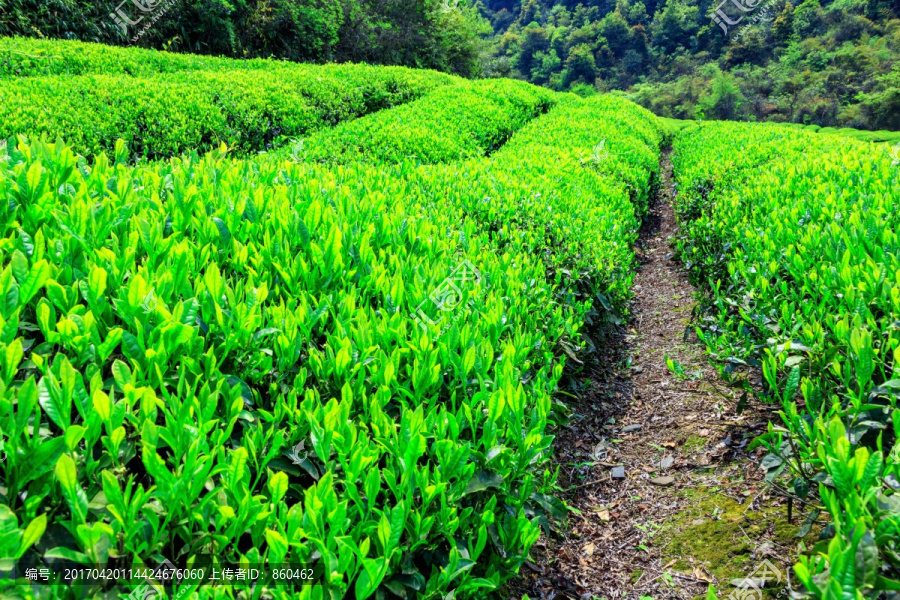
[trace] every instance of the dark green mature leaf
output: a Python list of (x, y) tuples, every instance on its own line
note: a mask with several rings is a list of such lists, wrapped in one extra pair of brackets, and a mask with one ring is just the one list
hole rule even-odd
[(497, 473), (489, 471), (482, 470), (475, 473), (473, 477), (468, 483), (464, 494), (469, 494), (486, 490), (490, 488), (497, 488), (501, 486), (504, 480), (503, 476)]
[(821, 510), (817, 509), (813, 509), (807, 516), (803, 523), (799, 529), (795, 537), (802, 538), (809, 534), (816, 520), (821, 513)]
[(126, 330), (122, 336), (122, 349), (125, 356), (129, 358), (140, 362), (144, 358), (144, 353), (136, 336)]
[(879, 563), (878, 549), (871, 533), (866, 531), (862, 536), (857, 546), (855, 557), (855, 582), (858, 589), (870, 588), (876, 584), (876, 579), (879, 575), (878, 571)]
[(809, 483), (805, 478), (801, 477), (796, 477), (793, 482), (793, 486), (795, 494), (800, 498), (804, 500), (808, 497), (809, 489)]
[(230, 244), (232, 236), (230, 231), (227, 226), (222, 220), (217, 217), (212, 217), (212, 220), (215, 224), (219, 231), (220, 236), (222, 244), (226, 246)]

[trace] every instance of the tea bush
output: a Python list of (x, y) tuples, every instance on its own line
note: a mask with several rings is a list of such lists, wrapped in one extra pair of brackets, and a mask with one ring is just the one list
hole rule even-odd
[(301, 160), (326, 163), (368, 162), (390, 163), (408, 160), (424, 163), (446, 162), (482, 156), (500, 147), (514, 132), (536, 116), (548, 110), (555, 102), (556, 94), (545, 89), (512, 80), (483, 80), (443, 87), (415, 101), (391, 111), (384, 111), (319, 132), (302, 142), (295, 152)]
[[(64, 559), (91, 564), (158, 564), (164, 557), (184, 563), (210, 553), (229, 562), (317, 564), (319, 586), (254, 588), (269, 597), (473, 597), (495, 589), (518, 570), (543, 525), (563, 515), (563, 505), (549, 495), (555, 477), (547, 470), (556, 391), (567, 359), (583, 348), (585, 324), (625, 305), (640, 202), (651, 190), (661, 132), (654, 116), (621, 100), (562, 96), (556, 106), (524, 127), (493, 155), (449, 164), (323, 165), (265, 158), (230, 159), (223, 150), (133, 166), (123, 142), (89, 164), (65, 145), (21, 140), (0, 158), (1, 203), (0, 280), (0, 427), (3, 445), (0, 555), (41, 563)], [(192, 589), (201, 598), (248, 593), (247, 584)], [(73, 593), (58, 586), (53, 597)]]
[(240, 60), (180, 53), (174, 53), (134, 47), (122, 47), (72, 40), (58, 40), (12, 37), (0, 37), (0, 80), (18, 77), (57, 75), (73, 76), (91, 74), (144, 76), (160, 73), (175, 73), (184, 71), (209, 70), (261, 69), (275, 67), (285, 63), (279, 61), (258, 59)]
[(791, 493), (813, 507), (801, 532), (807, 533), (822, 510), (833, 519), (822, 538), (795, 568), (809, 595), (816, 598), (855, 598), (900, 589), (900, 471), (898, 466), (900, 330), (900, 194), (900, 173), (887, 148), (828, 135), (769, 126), (709, 122), (676, 139), (673, 162), (679, 185), (678, 211), (683, 234), (677, 245), (682, 257), (708, 292), (709, 313), (700, 335), (714, 354), (735, 364), (751, 364), (762, 368), (767, 394), (782, 405), (781, 423), (758, 441), (770, 451), (762, 462), (770, 480), (787, 476)]
[(457, 79), (443, 74), (405, 69), (347, 65), (320, 67), (285, 65), (265, 70), (236, 69), (206, 70), (134, 78), (117, 75), (95, 75), (18, 78), (4, 83), (0, 90), (0, 138), (23, 134), (50, 137), (64, 136), (75, 152), (90, 154), (112, 150), (115, 139), (124, 139), (137, 155), (153, 159), (193, 150), (207, 151), (225, 142), (238, 153), (247, 154), (270, 148), (293, 136), (304, 135), (313, 130), (409, 101)]

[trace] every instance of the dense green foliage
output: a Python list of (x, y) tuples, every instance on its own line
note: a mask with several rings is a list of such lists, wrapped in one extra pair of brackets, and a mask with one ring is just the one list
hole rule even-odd
[(809, 131), (816, 133), (840, 135), (840, 136), (852, 138), (864, 142), (887, 142), (891, 143), (900, 142), (900, 131), (867, 131), (850, 128), (842, 128), (820, 127), (816, 125), (784, 124), (782, 126)]
[[(400, 0), (252, 0), (233, 3), (222, 0), (134, 0), (110, 6), (79, 2), (45, 4), (29, 0), (0, 1), (0, 34), (112, 43), (244, 58), (272, 58), (307, 62), (350, 61), (429, 68), (466, 76), (486, 75), (518, 78), (557, 90), (570, 90), (582, 94), (618, 89), (632, 100), (664, 117), (783, 122), (874, 130), (900, 130), (900, 0), (744, 0), (752, 10), (726, 34), (712, 19), (721, 2), (706, 0)], [(58, 52), (47, 42), (0, 40), (0, 75), (11, 72), (60, 72), (64, 69), (99, 69), (106, 61), (89, 61), (90, 49), (75, 42)], [(104, 67), (104, 75), (121, 70), (137, 74), (156, 67), (154, 55), (146, 54), (148, 65), (140, 64), (135, 54), (122, 53), (125, 65)], [(111, 13), (117, 14), (125, 29), (116, 25)]]
[[(124, 138), (136, 154), (150, 158), (164, 157), (188, 150), (206, 151), (225, 143), (240, 153), (251, 153), (283, 143), (288, 137), (304, 135), (313, 130), (414, 99), (439, 86), (452, 82), (455, 78), (435, 72), (415, 71), (399, 67), (379, 68), (362, 65), (338, 65), (316, 66), (272, 63), (266, 69), (199, 69), (134, 77), (94, 74), (72, 76), (62, 75), (12, 78), (0, 87), (0, 113), (6, 115), (0, 124), (0, 139), (23, 133), (51, 138), (64, 135), (74, 151), (84, 154), (111, 151), (115, 139)], [(174, 55), (163, 55), (155, 64), (162, 69), (177, 65), (197, 66)]]
[(473, 83), (460, 83), (442, 88), (415, 101), (391, 111), (384, 111), (322, 131), (292, 148), (293, 155), (299, 159), (318, 162), (399, 162), (407, 159), (425, 163), (447, 162), (485, 155), (499, 147), (516, 131), (530, 120), (549, 109), (555, 101), (553, 92), (524, 83), (507, 80), (484, 80)]
[[(843, 128), (821, 127), (817, 125), (807, 125), (788, 123), (779, 123), (780, 126), (813, 133), (832, 134), (865, 142), (887, 142), (891, 144), (900, 142), (900, 131), (890, 131), (886, 130), (872, 131), (861, 130), (853, 128)], [(660, 123), (673, 135), (686, 128), (698, 125), (698, 121), (673, 119), (664, 117), (659, 117)]]
[(802, 583), (814, 598), (862, 598), (900, 587), (900, 497), (895, 493), (900, 476), (900, 409), (896, 406), (900, 393), (900, 236), (900, 171), (885, 147), (781, 127), (713, 123), (684, 129), (674, 146), (674, 165), (679, 185), (677, 207), (681, 228), (678, 251), (695, 278), (708, 292), (708, 314), (700, 333), (712, 353), (734, 364), (761, 366), (768, 394), (782, 405), (782, 426), (772, 426), (760, 441), (771, 453), (762, 461), (770, 480), (786, 479), (792, 492), (815, 507), (807, 518), (810, 525), (823, 509), (833, 520), (823, 539), (795, 569)]
[(703, 0), (486, 0), (486, 6), (497, 35), (485, 67), (488, 73), (521, 78), (556, 89), (587, 85), (600, 89), (627, 90), (628, 97), (662, 116), (678, 118), (765, 120), (869, 129), (900, 130), (900, 4), (895, 0), (808, 0), (794, 4), (786, 0), (744, 3), (756, 9), (726, 35), (711, 18), (719, 2)]
[(162, 73), (176, 73), (185, 71), (255, 69), (274, 68), (281, 61), (258, 59), (239, 60), (138, 48), (128, 48), (66, 40), (47, 40), (17, 37), (0, 37), (0, 78), (4, 79), (16, 77), (49, 75), (84, 75), (88, 74), (146, 76)]
[[(83, 160), (65, 145), (21, 140), (0, 150), (0, 322), (2, 481), (0, 555), (39, 561), (63, 557), (86, 563), (156, 563), (213, 554), (223, 561), (318, 563), (324, 570), (320, 586), (267, 589), (268, 596), (323, 597), (474, 597), (494, 588), (517, 571), (542, 526), (562, 515), (562, 505), (550, 496), (548, 423), (557, 417), (553, 400), (569, 358), (589, 346), (588, 329), (624, 313), (631, 277), (632, 243), (656, 172), (661, 130), (652, 114), (622, 99), (560, 95), (512, 82), (462, 84), (456, 96), (434, 75), (349, 67), (323, 71), (321, 87), (294, 78), (305, 103), (322, 114), (366, 106), (363, 92), (332, 102), (330, 72), (391, 100), (436, 88), (418, 101), (433, 113), (399, 106), (351, 123), (380, 122), (381, 163), (393, 161), (390, 143), (413, 148), (418, 134), (461, 151), (453, 156), (422, 154), (443, 164), (316, 164), (270, 154), (247, 159), (231, 158), (224, 149), (134, 165), (121, 141), (110, 154)], [(150, 107), (157, 85), (196, 94), (177, 99), (187, 106), (212, 83), (235, 86), (234, 102), (301, 103), (278, 79), (288, 72), (272, 68), (269, 85), (252, 70), (201, 70), (181, 75), (33, 77), (4, 82), (4, 100), (37, 90), (86, 93), (116, 79), (135, 88), (129, 100)], [(127, 136), (127, 119), (94, 134), (105, 113), (83, 104), (66, 130), (39, 129), (106, 146), (118, 126)], [(247, 585), (201, 586), (198, 597), (231, 597)], [(464, 265), (470, 277), (448, 296), (447, 280)], [(351, 122), (307, 141), (350, 135)], [(49, 111), (77, 100), (55, 95), (41, 106)], [(458, 121), (452, 98), (470, 100)], [(140, 147), (143, 155), (164, 154), (163, 146)]]
[[(39, 2), (35, 0), (1, 0), (0, 5), (0, 36), (28, 36), (122, 45), (136, 42), (145, 47), (244, 58), (268, 57), (309, 62), (338, 61), (363, 62), (431, 68), (462, 75), (477, 75), (480, 71), (479, 55), (485, 33), (490, 32), (490, 26), (475, 8), (464, 3), (450, 10), (443, 9), (441, 0), (243, 0), (232, 2), (225, 0), (139, 0), (106, 3), (84, 2)], [(123, 30), (110, 15), (121, 10)]]

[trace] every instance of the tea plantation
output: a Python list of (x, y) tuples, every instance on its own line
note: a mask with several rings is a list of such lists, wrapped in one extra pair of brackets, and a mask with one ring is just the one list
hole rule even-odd
[[(638, 228), (659, 182), (660, 154), (672, 143), (680, 233), (675, 248), (706, 298), (701, 337), (715, 357), (762, 368), (767, 386), (756, 392), (783, 407), (762, 444), (770, 474), (830, 516), (834, 534), (799, 558), (796, 586), (817, 598), (858, 598), (900, 588), (900, 475), (897, 471), (900, 317), (898, 169), (882, 146), (770, 125), (715, 123), (672, 128), (641, 107), (611, 95), (582, 98), (510, 80), (466, 80), (434, 72), (360, 65), (310, 65), (217, 59), (77, 43), (0, 39), (0, 183), (0, 572), (0, 594), (29, 598), (161, 597), (176, 598), (483, 598), (517, 575), (539, 535), (565, 517), (566, 507), (555, 495), (551, 427), (565, 418), (561, 388), (608, 327), (628, 319)], [(265, 581), (200, 581), (189, 572), (210, 562), (271, 571)], [(26, 567), (74, 572), (65, 582), (43, 584), (24, 576)], [(162, 564), (179, 568), (175, 581), (156, 571)]]

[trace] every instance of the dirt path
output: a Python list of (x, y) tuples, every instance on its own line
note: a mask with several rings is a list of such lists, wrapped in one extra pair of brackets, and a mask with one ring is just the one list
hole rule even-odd
[[(574, 510), (564, 531), (542, 537), (531, 554), (536, 561), (526, 563), (521, 576), (510, 587), (508, 597), (600, 599), (629, 598), (691, 598), (704, 594), (712, 582), (724, 599), (734, 588), (730, 582), (748, 577), (765, 558), (787, 573), (787, 563), (793, 556), (797, 518), (789, 525), (778, 500), (768, 496), (757, 469), (758, 458), (744, 452), (750, 440), (764, 431), (768, 414), (757, 407), (736, 414), (737, 394), (722, 384), (690, 327), (695, 292), (680, 264), (671, 258), (669, 240), (676, 228), (672, 204), (671, 164), (666, 153), (661, 160), (662, 186), (641, 231), (636, 249), (639, 265), (634, 285), (633, 320), (629, 326), (604, 344), (609, 353), (591, 368), (591, 391), (573, 404), (571, 422), (557, 432), (555, 463), (560, 466), (559, 494)], [(676, 374), (666, 366), (666, 355), (675, 361)]]

